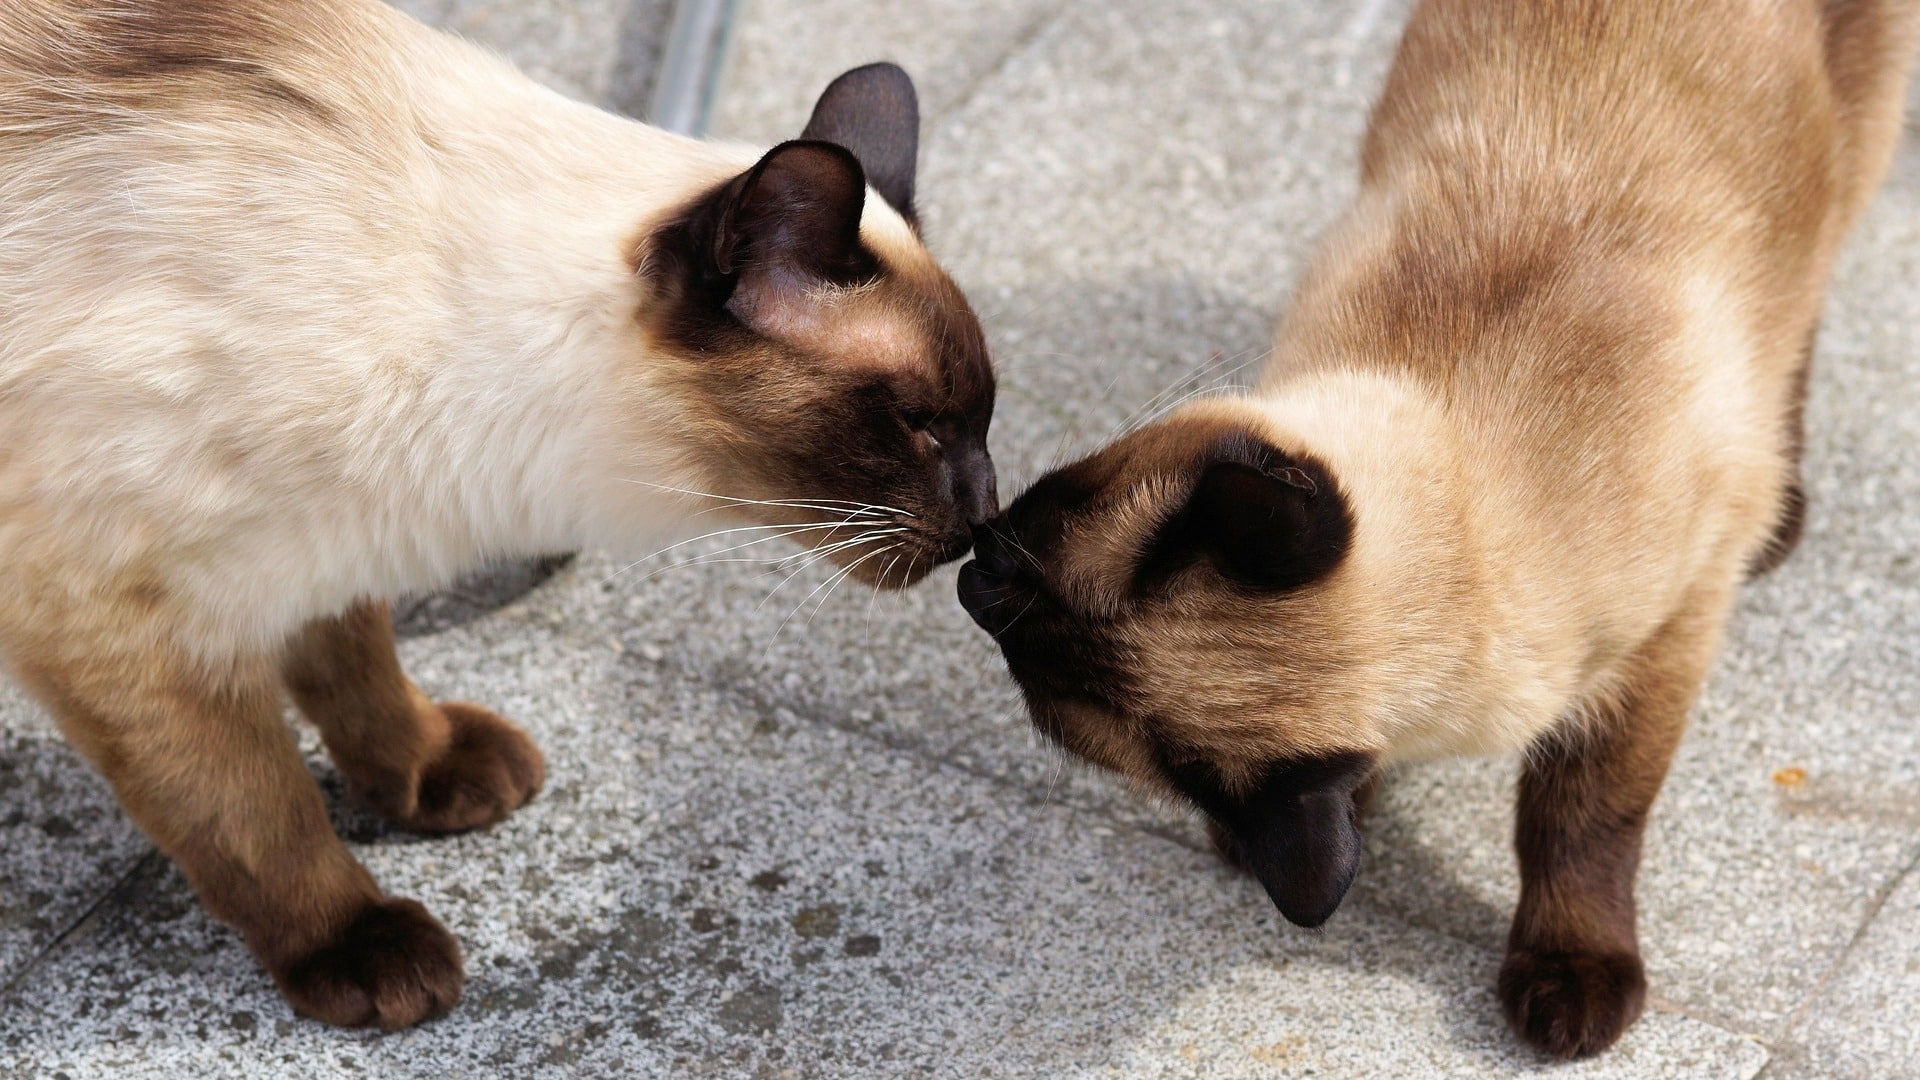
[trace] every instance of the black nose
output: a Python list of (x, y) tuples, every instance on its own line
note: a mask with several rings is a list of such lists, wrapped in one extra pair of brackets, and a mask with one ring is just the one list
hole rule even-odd
[(961, 453), (953, 463), (953, 483), (955, 500), (967, 523), (977, 529), (999, 514), (995, 471), (990, 458), (984, 447), (972, 447)]
[(973, 528), (975, 558), (963, 565), (957, 579), (958, 600), (980, 627), (996, 637), (1006, 629), (1019, 614), (1015, 599), (1014, 575), (1016, 570), (1011, 546), (993, 521)]

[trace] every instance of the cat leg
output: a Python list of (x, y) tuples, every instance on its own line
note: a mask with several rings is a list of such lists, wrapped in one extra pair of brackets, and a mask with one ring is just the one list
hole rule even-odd
[(210, 914), (236, 929), (297, 1011), (331, 1024), (400, 1028), (440, 1015), (458, 1001), (464, 978), (460, 948), (450, 933), (415, 901), (386, 897), (331, 829), (322, 798), (284, 721), (275, 665), (268, 657), (231, 662), (216, 675), (193, 675), (169, 666), (162, 654), (96, 652), (58, 666), (22, 665), (22, 677), (58, 718), (70, 739), (108, 778), (132, 820), (178, 865)]
[(389, 606), (383, 602), (361, 602), (339, 616), (310, 621), (290, 642), (283, 669), (286, 686), (304, 714), (318, 727), (331, 756), (356, 794), (393, 823), (419, 832), (444, 833), (492, 825), (529, 800), (544, 782), (544, 758), (523, 731), (486, 709), (465, 703), (433, 703), (408, 680), (399, 666)]
[(1637, 943), (1634, 886), (1644, 827), (1686, 723), (1687, 714), (1715, 650), (1727, 600), (1695, 606), (1673, 620), (1630, 660), (1620, 690), (1573, 728), (1548, 734), (1531, 746), (1519, 784), (1516, 841), (1522, 885), (1498, 988), (1505, 1015), (1517, 1034), (1542, 1051), (1564, 1059), (1596, 1053), (1611, 1045), (1642, 1012), (1647, 985)]

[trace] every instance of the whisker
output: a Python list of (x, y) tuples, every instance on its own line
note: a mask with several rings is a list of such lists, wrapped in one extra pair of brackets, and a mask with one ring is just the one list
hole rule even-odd
[[(877, 587), (871, 590), (867, 615), (867, 630), (870, 637), (871, 635), (875, 608), (881, 589)], [(900, 558), (900, 554), (895, 554), (887, 563), (879, 575), (879, 580), (882, 584), (887, 581)]]
[[(1081, 430), (1089, 416), (1089, 410), (1083, 408), (1056, 442), (1053, 459), (1056, 465), (1062, 461), (1067, 450), (1079, 436)], [(1113, 391), (1125, 373), (1125, 368), (1116, 371), (1103, 389), (1090, 403), (1094, 405), (1104, 404), (1111, 396)]]
[[(906, 534), (913, 532), (905, 527), (881, 530), (870, 530), (854, 537), (819, 546), (798, 554), (805, 555), (830, 555), (838, 552), (882, 539), (887, 536)], [(796, 555), (787, 558), (800, 557)]]
[(1053, 761), (1054, 766), (1049, 778), (1048, 785), (1042, 803), (1043, 807), (1051, 805), (1055, 790), (1064, 773), (1067, 760), (1066, 752), (1054, 746)]
[(822, 499), (818, 500), (764, 500), (721, 495), (631, 478), (620, 478), (625, 482), (678, 494), (720, 501), (734, 505), (750, 505), (806, 509), (832, 513), (851, 511), (869, 513), (875, 516), (892, 515), (912, 519), (918, 517), (909, 511), (881, 504), (847, 500)]
[[(772, 535), (723, 549), (713, 554), (722, 554), (810, 531), (855, 527), (843, 522), (759, 525), (750, 525), (714, 531), (668, 545), (621, 567), (600, 583), (611, 581), (639, 565), (679, 548), (713, 538), (744, 532), (779, 530)], [(676, 565), (690, 565), (706, 557), (703, 555)]]
[[(829, 556), (815, 550), (803, 553), (805, 557), (798, 565), (784, 576), (753, 610), (755, 615), (780, 591), (789, 583), (806, 570)], [(785, 566), (776, 566), (770, 569), (769, 574), (779, 572)]]
[[(1200, 367), (1173, 382), (1131, 412), (1107, 435), (1107, 442), (1123, 433), (1152, 423), (1196, 395), (1190, 390), (1198, 383), (1201, 389), (1211, 388), (1271, 354), (1271, 347), (1263, 347), (1232, 354), (1219, 354)], [(1171, 395), (1186, 394), (1168, 406), (1162, 405)]]
[[(785, 627), (805, 606), (807, 602), (826, 588), (830, 597), (832, 587), (847, 577), (862, 563), (885, 549), (879, 549), (860, 558), (835, 572), (809, 592), (777, 626), (762, 655), (764, 659), (771, 651)], [(827, 599), (823, 597), (821, 603), (822, 607)], [(820, 608), (815, 607), (816, 617)]]
[(1000, 634), (993, 635), (997, 640), (1000, 635), (1013, 628), (1031, 609), (1038, 598), (1030, 596), (1026, 605), (1020, 612), (1001, 629)]
[(1190, 401), (1209, 394), (1227, 391), (1234, 388), (1226, 383), (1247, 367), (1264, 359), (1271, 354), (1271, 350), (1264, 350), (1248, 356), (1225, 371), (1216, 373), (1207, 384), (1196, 387), (1167, 404), (1158, 408), (1138, 422), (1137, 426), (1145, 426), (1160, 420)]
[(1202, 364), (1173, 381), (1152, 398), (1135, 409), (1129, 417), (1128, 422), (1149, 411), (1168, 395), (1179, 392), (1182, 387), (1198, 382), (1203, 382), (1216, 377), (1222, 368), (1263, 352), (1262, 346), (1231, 353), (1215, 350)]
[[(838, 577), (835, 584), (829, 587), (827, 592), (816, 605), (804, 628), (810, 630), (812, 623), (830, 599), (834, 590), (851, 576), (852, 572), (864, 562), (894, 549), (895, 545), (879, 549), (850, 563)], [(873, 591), (877, 594), (877, 589)]]

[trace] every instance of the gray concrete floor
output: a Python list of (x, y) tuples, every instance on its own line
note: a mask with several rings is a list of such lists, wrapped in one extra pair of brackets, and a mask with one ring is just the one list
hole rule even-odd
[[(1920, 1075), (1920, 297), (1920, 146), (1911, 140), (1837, 274), (1813, 384), (1807, 476), (1816, 506), (1806, 545), (1779, 574), (1749, 589), (1654, 820), (1640, 892), (1654, 1007), (1612, 1053), (1555, 1068), (1519, 1049), (1500, 1027), (1490, 989), (1515, 883), (1507, 841), (1512, 763), (1457, 761), (1394, 776), (1370, 822), (1367, 865), (1349, 903), (1321, 933), (1283, 926), (1255, 887), (1218, 867), (1191, 822), (1053, 754), (1031, 734), (989, 647), (951, 601), (949, 573), (906, 595), (875, 598), (733, 565), (636, 568), (590, 552), (529, 596), (493, 614), (405, 644), (410, 669), (431, 692), (489, 701), (526, 724), (549, 754), (550, 790), (490, 833), (432, 841), (390, 831), (340, 797), (331, 768), (308, 743), (344, 834), (389, 889), (429, 904), (464, 941), (472, 981), (456, 1014), (400, 1036), (342, 1033), (294, 1018), (231, 934), (210, 921), (32, 705), (0, 683), (0, 1077), (373, 1076), (1085, 1077), (1462, 1076), (1876, 1078)], [(1351, 191), (1356, 141), (1405, 11), (1402, 0), (1326, 4), (1264, 0), (747, 0), (715, 122), (720, 134), (767, 141), (796, 133), (818, 88), (847, 65), (890, 56), (919, 75), (927, 109), (922, 190), (931, 241), (985, 314), (1004, 376), (994, 447), (1009, 492), (1058, 459), (1094, 445), (1159, 395), (1213, 386), (1259, 355), (1301, 259)], [(556, 85), (607, 102), (642, 49), (615, 0), (478, 3), (415, 0), (414, 9), (495, 41)]]

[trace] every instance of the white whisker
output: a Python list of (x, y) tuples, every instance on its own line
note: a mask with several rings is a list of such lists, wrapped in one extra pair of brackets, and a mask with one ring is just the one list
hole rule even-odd
[[(750, 525), (714, 531), (671, 544), (623, 566), (607, 577), (601, 584), (623, 575), (634, 567), (682, 547), (713, 538), (744, 532), (777, 530), (772, 535), (723, 549), (713, 554), (722, 554), (810, 531), (857, 527), (843, 522), (804, 524)], [(691, 565), (706, 559), (705, 554), (675, 565)]]
[[(880, 540), (888, 536), (911, 533), (912, 530), (903, 528), (871, 530), (857, 536), (812, 548), (801, 555), (810, 555), (825, 556)], [(790, 559), (800, 556), (789, 556)]]
[[(780, 623), (770, 638), (762, 655), (763, 659), (769, 654), (786, 625), (805, 607), (806, 603), (823, 590), (827, 590), (830, 597), (833, 587), (852, 573), (862, 563), (887, 549), (882, 548), (868, 554), (836, 571), (807, 594)], [(822, 597), (821, 606), (826, 602), (827, 597)], [(815, 613), (816, 617), (820, 607), (816, 607)], [(807, 623), (810, 627), (812, 619)]]
[(764, 500), (721, 495), (631, 478), (622, 478), (625, 482), (692, 497), (721, 501), (728, 504), (778, 507), (804, 509), (828, 513), (854, 512), (870, 514), (874, 516), (892, 515), (911, 519), (918, 517), (906, 510), (881, 504), (847, 500), (822, 499), (818, 500)]

